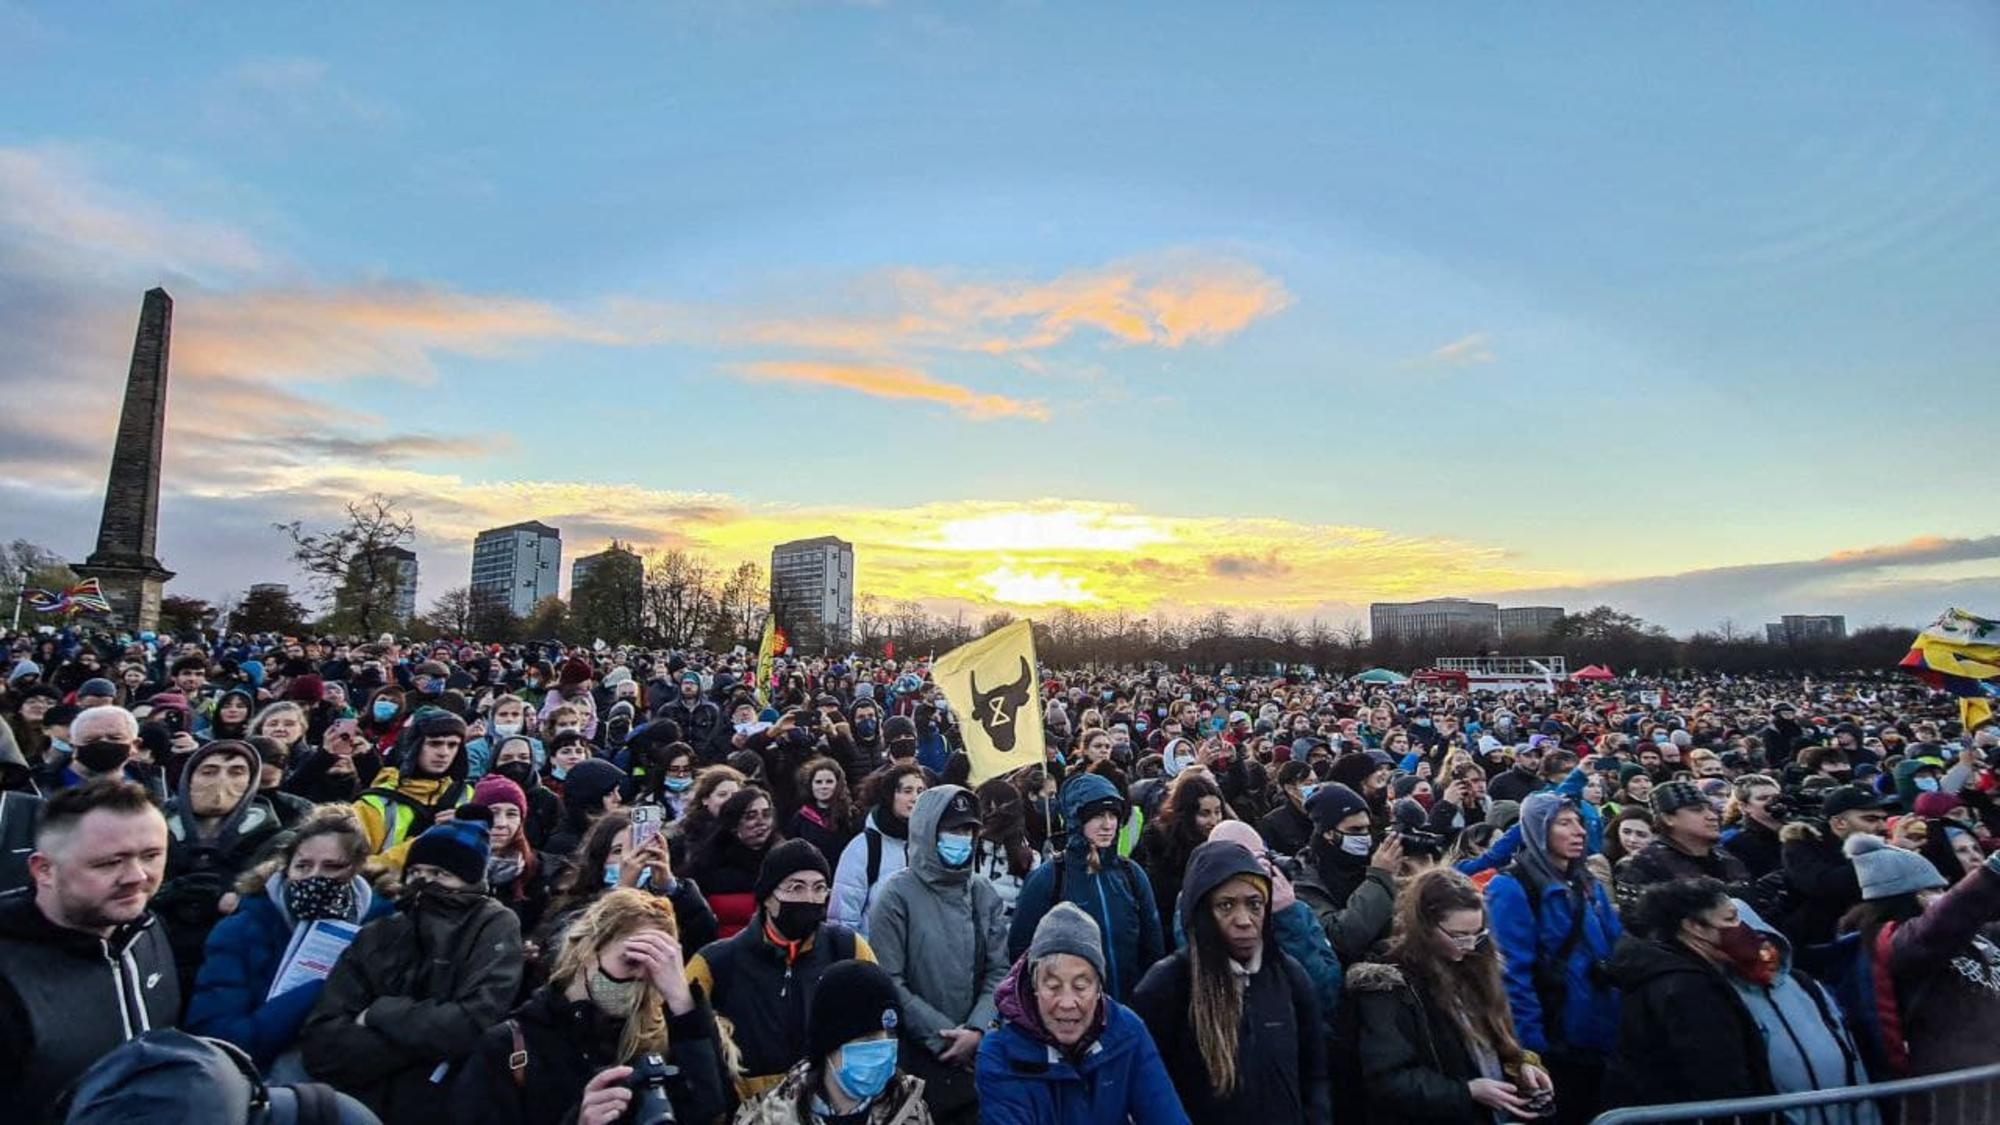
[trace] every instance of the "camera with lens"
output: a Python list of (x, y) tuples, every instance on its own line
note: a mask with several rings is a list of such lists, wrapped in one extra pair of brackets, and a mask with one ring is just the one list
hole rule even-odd
[(1275, 851), (1266, 849), (1263, 853), (1263, 858), (1270, 862), (1273, 867), (1288, 880), (1295, 882), (1300, 878), (1300, 867), (1296, 857), (1283, 855)]
[(668, 1089), (669, 1081), (678, 1076), (679, 1070), (657, 1053), (646, 1053), (633, 1060), (631, 1074), (625, 1083), (633, 1093), (633, 1099), (623, 1119), (636, 1125), (669, 1125), (676, 1120)]
[(1408, 826), (1399, 826), (1395, 831), (1406, 855), (1419, 858), (1437, 858), (1443, 855), (1449, 844), (1449, 839), (1445, 834)]

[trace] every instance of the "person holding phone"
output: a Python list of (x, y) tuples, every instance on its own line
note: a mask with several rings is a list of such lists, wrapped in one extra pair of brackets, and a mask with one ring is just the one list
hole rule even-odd
[[(1359, 1092), (1366, 1101), (1365, 1119), (1373, 1125), (1447, 1121), (1496, 1123), (1553, 1114), (1557, 1099), (1556, 1088), (1535, 1054), (1522, 1048), (1517, 1038), (1484, 900), (1466, 876), (1439, 866), (1407, 879), (1396, 901), (1396, 937), (1383, 960), (1350, 966), (1346, 983)], [(1351, 1083), (1342, 1086), (1345, 1097), (1357, 1087)]]

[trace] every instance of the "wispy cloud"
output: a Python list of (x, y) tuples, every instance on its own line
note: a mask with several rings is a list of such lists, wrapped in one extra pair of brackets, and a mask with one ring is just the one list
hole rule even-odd
[(743, 365), (736, 370), (749, 379), (764, 381), (780, 381), (846, 389), (873, 397), (894, 400), (913, 400), (941, 404), (970, 418), (981, 420), (1016, 417), (1040, 421), (1048, 418), (1047, 406), (1039, 402), (977, 392), (959, 384), (943, 382), (911, 368), (802, 361), (769, 361)]
[(1416, 367), (1446, 368), (1474, 366), (1493, 362), (1498, 358), (1490, 348), (1487, 335), (1483, 333), (1473, 333), (1440, 346), (1408, 365)]
[(361, 91), (336, 77), (325, 60), (301, 56), (267, 56), (245, 60), (217, 78), (204, 102), (204, 117), (210, 128), (238, 131), (295, 131), (306, 127), (318, 131), (341, 126), (380, 128), (398, 121), (400, 114), (388, 100)]

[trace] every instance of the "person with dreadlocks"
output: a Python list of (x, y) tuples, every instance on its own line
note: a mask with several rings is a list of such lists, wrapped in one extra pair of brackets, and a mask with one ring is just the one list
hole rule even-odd
[(1132, 1006), (1150, 1031), (1190, 1120), (1198, 1125), (1260, 1121), (1324, 1124), (1332, 1120), (1325, 1053), (1314, 985), (1302, 966), (1268, 939), (1272, 879), (1244, 847), (1227, 841), (1199, 844), (1190, 854), (1178, 904), (1187, 945), (1151, 967), (1134, 993)]

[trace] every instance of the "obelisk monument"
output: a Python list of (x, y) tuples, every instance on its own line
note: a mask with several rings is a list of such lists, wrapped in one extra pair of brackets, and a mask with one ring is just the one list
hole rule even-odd
[(167, 398), (172, 299), (164, 289), (154, 288), (144, 295), (107, 484), (96, 549), (75, 572), (96, 578), (120, 628), (138, 631), (154, 631), (158, 627), (163, 584), (174, 575), (155, 558), (158, 518), (158, 503)]

